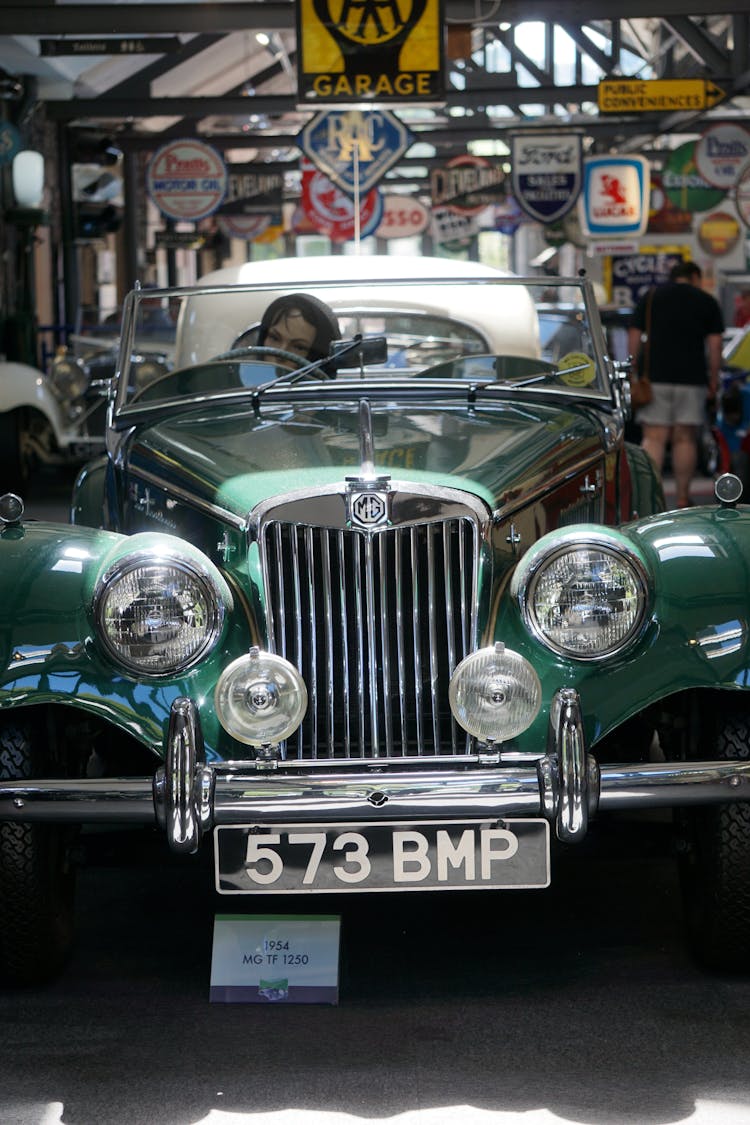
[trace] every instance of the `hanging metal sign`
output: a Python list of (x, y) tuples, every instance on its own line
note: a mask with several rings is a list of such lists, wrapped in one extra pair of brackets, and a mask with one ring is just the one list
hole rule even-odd
[(522, 134), (511, 137), (512, 181), (513, 193), (522, 209), (532, 218), (545, 224), (556, 222), (571, 210), (580, 194), (582, 182), (582, 136), (572, 133), (538, 135)]
[(302, 101), (324, 103), (401, 102), (442, 100), (444, 95), (443, 0), (297, 0), (298, 90)]
[(105, 37), (92, 37), (81, 39), (39, 39), (40, 55), (48, 57), (73, 56), (127, 55), (143, 55), (173, 53), (181, 49), (181, 42), (178, 36), (140, 37)]
[(377, 188), (372, 189), (359, 199), (359, 212), (355, 214), (355, 204), (351, 197), (310, 164), (303, 160), (302, 169), (301, 207), (315, 230), (329, 236), (333, 242), (343, 242), (370, 235), (378, 228), (383, 215), (383, 199)]
[(269, 214), (281, 218), (283, 202), (283, 175), (279, 173), (269, 173), (241, 171), (228, 168), (228, 185), (225, 198), (220, 208), (220, 214), (239, 216), (248, 215)]
[(650, 168), (647, 160), (640, 156), (616, 157), (608, 156), (586, 158), (584, 162), (582, 225), (586, 237), (621, 239), (625, 236), (638, 237), (644, 233), (648, 222), (650, 187)]
[(727, 190), (734, 186), (741, 170), (750, 158), (750, 131), (740, 124), (734, 123), (720, 123), (707, 128), (695, 145), (694, 156), (695, 165), (698, 172), (709, 185)]
[(717, 206), (726, 197), (727, 189), (714, 187), (708, 183), (698, 170), (695, 161), (696, 141), (687, 141), (671, 151), (665, 163), (662, 173), (662, 182), (664, 190), (671, 201), (682, 210), (690, 212), (704, 212)]
[(298, 135), (298, 144), (307, 157), (335, 184), (351, 195), (356, 191), (365, 192), (376, 186), (386, 173), (401, 157), (413, 142), (414, 137), (395, 115), (384, 109), (362, 110), (325, 110), (310, 121)]
[(171, 142), (155, 152), (148, 166), (146, 176), (146, 186), (151, 199), (163, 214), (176, 220), (196, 221), (213, 213), (223, 201), (227, 188), (228, 177), (226, 167), (220, 153), (205, 143), (190, 138)]
[(476, 215), (486, 207), (500, 202), (506, 195), (505, 183), (506, 175), (501, 165), (494, 165), (484, 158), (467, 154), (454, 157), (445, 167), (433, 169), (431, 173), (431, 197), (433, 208), (447, 207), (459, 214)]

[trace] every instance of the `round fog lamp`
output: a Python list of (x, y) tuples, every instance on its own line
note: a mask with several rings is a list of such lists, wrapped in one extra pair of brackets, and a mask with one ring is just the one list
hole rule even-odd
[(481, 649), (467, 656), (456, 668), (449, 686), (449, 699), (451, 710), (457, 722), (471, 735), (482, 742), (502, 742), (514, 737), (528, 728), (538, 713), (541, 703), (541, 685), (535, 670), (523, 656), (498, 643), (491, 647)]
[(222, 673), (215, 689), (215, 705), (219, 722), (231, 736), (242, 743), (257, 747), (276, 744), (286, 739), (299, 727), (307, 708), (307, 691), (300, 673), (290, 662), (280, 656), (253, 648), (250, 653), (235, 660)]

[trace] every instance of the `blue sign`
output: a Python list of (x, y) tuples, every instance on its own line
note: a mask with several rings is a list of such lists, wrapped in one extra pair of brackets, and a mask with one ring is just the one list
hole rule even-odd
[(20, 132), (14, 125), (9, 122), (0, 123), (0, 165), (11, 164), (16, 154), (21, 150), (22, 144), (22, 138)]
[(402, 156), (414, 141), (414, 136), (394, 115), (385, 109), (363, 110), (324, 110), (307, 124), (297, 137), (300, 148), (325, 176), (350, 196), (358, 192), (363, 195), (376, 186), (386, 173)]
[(634, 156), (599, 156), (587, 157), (584, 162), (583, 199), (583, 222), (584, 234), (588, 237), (613, 238), (639, 237), (645, 232), (648, 220), (650, 189), (650, 167), (645, 157)]

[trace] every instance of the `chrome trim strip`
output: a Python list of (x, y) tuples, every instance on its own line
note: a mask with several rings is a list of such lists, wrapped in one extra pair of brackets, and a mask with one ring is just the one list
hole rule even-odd
[[(315, 601), (315, 588), (313, 580), (315, 573), (315, 554), (313, 538), (313, 528), (309, 526), (304, 529), (304, 541), (307, 582), (307, 594), (309, 607), (311, 636), (317, 639), (318, 634)], [(312, 643), (310, 649), (311, 671), (307, 688), (309, 696), (308, 710), (311, 715), (312, 729), (311, 757), (317, 757), (318, 739), (318, 721), (319, 713), (317, 643)], [(302, 654), (301, 637), (297, 653)], [(300, 621), (300, 613), (297, 620)]]
[(354, 551), (356, 626), (357, 648), (357, 686), (359, 749), (359, 757), (366, 757), (365, 742), (364, 656), (365, 652), (363, 623), (364, 617), (363, 609), (362, 572), (362, 540), (360, 536), (356, 536), (353, 543)]
[[(389, 586), (387, 571), (387, 539), (381, 535), (378, 539), (380, 579), (380, 634), (381, 666), (383, 689), (385, 728), (386, 754), (389, 758), (393, 756), (394, 750), (392, 713), (388, 702), (391, 696), (390, 655), (388, 639), (390, 629), (387, 611), (387, 598)], [(399, 585), (396, 575), (389, 585)]]
[(198, 850), (201, 834), (210, 824), (209, 806), (213, 803), (211, 789), (212, 771), (205, 771), (203, 738), (197, 708), (190, 699), (179, 697), (171, 706), (166, 748), (166, 763), (155, 775), (153, 786), (155, 814), (161, 826), (165, 829), (171, 850), (181, 854), (193, 854)]
[(371, 409), (368, 399), (364, 398), (360, 401), (359, 409), (360, 447), (361, 477), (366, 478), (375, 478), (374, 453), (374, 440)]
[[(402, 583), (397, 580), (396, 587), (395, 603), (396, 617), (396, 650), (398, 670), (400, 722), (402, 754), (405, 754), (407, 745), (407, 708), (406, 685), (406, 646), (404, 620), (403, 593)], [(403, 537), (401, 533), (395, 536), (394, 549), (394, 564), (397, 577), (402, 573), (403, 561)]]
[(436, 590), (434, 530), (429, 525), (425, 530), (427, 539), (428, 631), (430, 652), (429, 657), (431, 710), (434, 746), (438, 748), (441, 744), (440, 736), (438, 686), (439, 674), (437, 644), (436, 616), (438, 612)]
[[(414, 658), (415, 692), (415, 703), (418, 753), (421, 754), (424, 739), (421, 642), (419, 633), (418, 622), (413, 630), (414, 640), (413, 654)], [(409, 534), (410, 538), (411, 562), (413, 578), (413, 604), (420, 604), (420, 586), (418, 566), (418, 551), (417, 532), (415, 528), (410, 528)]]
[[(213, 824), (242, 824), (248, 820), (347, 823), (373, 819), (376, 810), (369, 797), (376, 791), (387, 799), (379, 806), (387, 820), (402, 817), (406, 820), (523, 814), (549, 817), (554, 803), (542, 792), (537, 767), (513, 767), (508, 769), (442, 770), (359, 773), (355, 777), (333, 772), (299, 776), (278, 772), (260, 775), (215, 774)], [(154, 823), (161, 797), (155, 798), (152, 778), (138, 778), (17, 780), (0, 782), (0, 820), (45, 822)], [(613, 765), (602, 767), (600, 804), (603, 809), (653, 808), (750, 801), (750, 762), (743, 761), (695, 762)], [(193, 798), (201, 825), (207, 826), (205, 791), (206, 775), (214, 771), (211, 766), (197, 767)], [(537, 764), (542, 774), (555, 766), (547, 757)]]
[(559, 767), (559, 798), (556, 819), (556, 832), (559, 839), (566, 842), (575, 842), (585, 836), (588, 825), (588, 798), (587, 793), (588, 775), (581, 709), (578, 694), (574, 689), (564, 688), (556, 693), (550, 712), (550, 724), (552, 728), (552, 738), (557, 747)]
[[(339, 567), (339, 596), (341, 619), (341, 634), (343, 658), (343, 664), (344, 668), (349, 668), (349, 650), (348, 617), (345, 593), (344, 571), (345, 561), (345, 539), (343, 531), (337, 531), (337, 535)], [(351, 694), (349, 676), (344, 676), (343, 681), (344, 749), (347, 757), (351, 756)]]
[(324, 659), (326, 678), (326, 691), (327, 743), (329, 756), (333, 757), (334, 749), (335, 698), (334, 671), (334, 644), (332, 610), (332, 580), (330, 546), (330, 535), (324, 532), (321, 537), (322, 557), (321, 561), (323, 580), (324, 621), (323, 626), (325, 653)]
[(371, 754), (375, 757), (381, 757), (378, 705), (379, 696), (377, 675), (378, 661), (376, 626), (374, 557), (373, 536), (367, 535), (364, 541), (365, 563), (365, 591), (367, 634), (367, 647), (370, 711), (370, 744)]
[(194, 494), (146, 469), (128, 465), (128, 471), (131, 476), (142, 480), (168, 492), (171, 498), (178, 499), (187, 505), (230, 525), (240, 532), (248, 532), (248, 520), (226, 509), (198, 497)]

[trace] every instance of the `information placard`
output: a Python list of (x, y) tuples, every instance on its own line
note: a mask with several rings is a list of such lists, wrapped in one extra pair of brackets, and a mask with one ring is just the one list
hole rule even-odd
[(338, 1004), (340, 915), (230, 915), (215, 915), (210, 987), (211, 1002), (326, 1004)]

